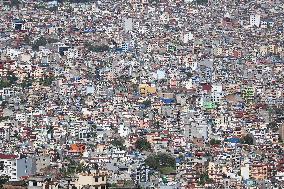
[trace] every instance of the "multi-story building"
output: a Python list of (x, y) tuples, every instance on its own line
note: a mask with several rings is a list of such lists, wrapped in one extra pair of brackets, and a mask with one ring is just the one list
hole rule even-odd
[(35, 162), (33, 158), (22, 156), (6, 154), (0, 154), (0, 176), (6, 175), (10, 177), (10, 181), (17, 181), (21, 180), (21, 178), (35, 174), (36, 170)]
[(95, 172), (87, 173), (80, 173), (78, 176), (78, 177), (75, 182), (75, 186), (79, 189), (81, 189), (88, 185), (90, 189), (106, 189), (107, 179), (108, 172), (107, 171), (99, 170), (95, 170)]

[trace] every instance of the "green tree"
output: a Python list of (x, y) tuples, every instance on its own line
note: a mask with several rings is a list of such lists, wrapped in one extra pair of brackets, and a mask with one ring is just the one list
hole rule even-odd
[(249, 134), (247, 134), (247, 135), (241, 138), (241, 143), (244, 144), (253, 145), (254, 141), (253, 137)]
[(92, 43), (88, 42), (84, 44), (84, 47), (88, 50), (94, 52), (104, 52), (109, 50), (109, 47), (106, 45), (93, 45)]
[(220, 140), (212, 139), (211, 139), (209, 143), (211, 144), (209, 145), (220, 145), (221, 143), (221, 141)]
[(40, 45), (41, 46), (45, 46), (47, 44), (47, 40), (43, 37), (41, 37), (36, 40), (35, 41), (32, 45), (32, 49), (35, 51), (39, 50)]
[(27, 88), (32, 86), (33, 82), (33, 80), (28, 78), (24, 79), (26, 80), (22, 80), (24, 81), (20, 84), (22, 88)]
[(213, 180), (209, 178), (208, 172), (204, 172), (206, 173), (203, 173), (200, 175), (198, 184), (203, 186), (204, 185), (207, 183), (212, 183), (213, 181)]
[(119, 148), (123, 150), (125, 149), (124, 142), (123, 138), (114, 138), (111, 142), (112, 145)]
[(1, 177), (0, 175), (0, 189), (4, 187), (2, 186), (9, 181), (10, 177), (6, 175), (2, 175)]
[(160, 174), (168, 174), (174, 172), (175, 172), (176, 167), (175, 158), (169, 154), (167, 153), (157, 153), (159, 154), (151, 155), (150, 155), (146, 158), (145, 163), (145, 164), (151, 168), (160, 172), (162, 173)]
[(51, 85), (54, 80), (55, 82), (55, 77), (51, 76), (49, 77), (47, 77), (43, 79), (40, 79), (40, 84), (44, 85), (45, 86), (50, 86)]
[(145, 100), (141, 103), (146, 107), (150, 107), (151, 105), (151, 100)]
[(10, 72), (8, 72), (7, 77), (2, 79), (0, 79), (0, 89), (8, 87), (10, 87), (15, 84), (16, 84), (16, 83), (18, 79), (15, 75), (14, 73)]
[(271, 122), (266, 126), (274, 132), (277, 132), (279, 129), (279, 127), (276, 122), (272, 121), (274, 122)]
[(135, 144), (136, 149), (140, 150), (141, 151), (147, 151), (151, 150), (151, 145), (146, 139), (142, 138), (141, 138), (137, 140)]

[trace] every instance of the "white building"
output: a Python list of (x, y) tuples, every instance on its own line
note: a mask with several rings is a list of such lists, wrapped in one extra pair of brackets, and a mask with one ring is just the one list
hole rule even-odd
[(131, 31), (132, 31), (133, 27), (133, 23), (132, 18), (124, 18), (124, 29), (126, 32)]
[(218, 103), (223, 99), (224, 95), (222, 88), (222, 85), (212, 85), (212, 90), (211, 97), (213, 102), (217, 102)]
[(256, 14), (254, 15), (250, 15), (250, 26), (255, 26), (259, 27), (261, 22), (260, 17), (260, 15)]
[(0, 176), (4, 176), (5, 175), (10, 176), (10, 181), (17, 181), (21, 180), (22, 177), (29, 176), (35, 174), (36, 170), (36, 165), (34, 159), (27, 157), (20, 157), (16, 155), (14, 155), (0, 154)]
[(118, 132), (121, 137), (125, 137), (128, 136), (129, 132), (130, 134), (130, 129), (122, 124), (120, 124), (119, 127)]
[(190, 32), (186, 33), (183, 35), (183, 41), (184, 43), (188, 43), (190, 41), (194, 39), (194, 37), (192, 33)]

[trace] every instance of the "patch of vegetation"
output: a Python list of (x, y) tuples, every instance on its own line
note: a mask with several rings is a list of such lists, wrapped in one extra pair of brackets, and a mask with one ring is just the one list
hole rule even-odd
[(5, 88), (10, 87), (15, 84), (16, 84), (16, 83), (18, 79), (15, 75), (16, 74), (14, 74), (10, 72), (8, 72), (7, 77), (4, 79), (0, 79), (0, 89), (1, 89)]
[(221, 141), (220, 140), (212, 139), (211, 139), (209, 143), (211, 144), (209, 145), (220, 145), (221, 143)]
[(109, 46), (105, 45), (92, 45), (94, 44), (87, 42), (89, 43), (85, 43), (84, 47), (88, 50), (92, 52), (104, 52), (109, 50)]
[(150, 151), (151, 149), (151, 144), (145, 139), (141, 138), (137, 140), (135, 144), (136, 149), (140, 150), (141, 151)]
[(11, 176), (3, 175), (1, 176), (0, 177), (0, 189), (2, 189), (4, 184), (5, 184), (9, 181), (10, 177)]
[(266, 126), (274, 132), (277, 132), (279, 129), (279, 127), (276, 122), (271, 122)]
[(126, 149), (124, 144), (125, 140), (124, 142), (123, 138), (114, 138), (111, 142), (112, 145), (123, 150), (125, 150)]
[(151, 100), (145, 100), (141, 103), (147, 108), (151, 106)]
[(66, 166), (61, 168), (60, 171), (61, 174), (66, 177), (74, 175), (74, 174), (84, 172), (89, 170), (89, 167), (85, 165), (82, 163), (80, 163), (70, 159), (70, 163)]
[(253, 145), (254, 139), (253, 141), (253, 137), (249, 134), (247, 134), (247, 135), (241, 138), (241, 143), (244, 144)]
[(54, 80), (55, 82), (55, 77), (51, 76), (50, 77), (42, 78), (44, 79), (41, 78), (39, 82), (41, 85), (46, 86), (50, 86), (51, 85)]
[(36, 40), (35, 41), (32, 45), (32, 49), (35, 51), (38, 51), (40, 46), (46, 46), (47, 42), (48, 43), (46, 39), (47, 38), (41, 37)]
[(176, 168), (175, 158), (169, 154), (165, 153), (159, 153), (156, 155), (151, 155), (146, 158), (145, 163), (148, 166), (153, 169), (158, 171), (162, 174), (169, 174), (175, 172)]
[(27, 88), (31, 87), (33, 83), (33, 79), (29, 78), (25, 78), (20, 85), (22, 88)]
[(200, 175), (198, 184), (203, 186), (208, 183), (212, 183), (213, 181), (213, 179), (210, 179), (208, 173), (209, 172), (204, 172), (206, 173), (203, 173)]

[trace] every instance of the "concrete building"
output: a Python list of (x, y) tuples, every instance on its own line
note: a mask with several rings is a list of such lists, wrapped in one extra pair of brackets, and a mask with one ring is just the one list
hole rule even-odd
[(21, 180), (21, 178), (35, 174), (36, 170), (35, 162), (33, 158), (27, 157), (20, 157), (16, 155), (0, 154), (0, 170), (1, 168), (0, 174), (1, 176), (5, 175), (10, 176), (10, 181), (17, 181)]

